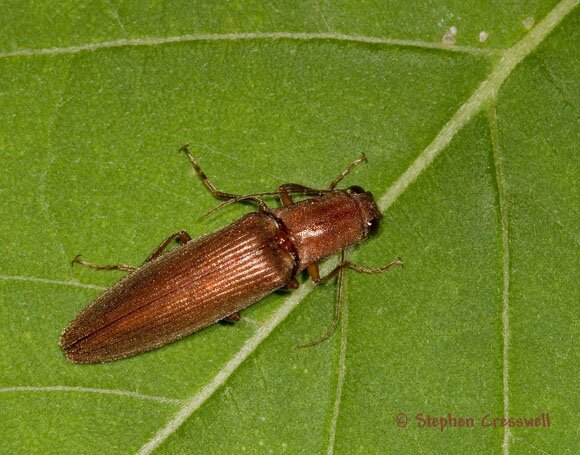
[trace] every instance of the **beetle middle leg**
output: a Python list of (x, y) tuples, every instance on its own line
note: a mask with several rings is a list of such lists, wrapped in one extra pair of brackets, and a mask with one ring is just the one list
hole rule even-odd
[(175, 233), (166, 238), (149, 256), (144, 262), (145, 263), (149, 262), (155, 259), (164, 253), (169, 244), (178, 239), (181, 245), (191, 241), (191, 236), (187, 232), (182, 230)]
[(220, 191), (207, 176), (203, 171), (190, 151), (187, 144), (181, 147), (180, 151), (186, 154), (196, 173), (206, 188), (210, 191), (212, 195), (218, 199), (224, 200), (224, 202), (208, 213), (208, 215), (231, 203), (250, 200), (256, 203), (261, 211), (268, 211), (269, 209), (265, 202), (259, 197), (265, 195), (269, 195), (272, 193), (260, 193), (244, 195), (239, 195)]

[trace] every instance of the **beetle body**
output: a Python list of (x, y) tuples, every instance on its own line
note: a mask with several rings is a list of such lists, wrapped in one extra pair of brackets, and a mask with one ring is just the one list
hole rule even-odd
[(347, 190), (329, 190), (314, 197), (273, 210), (252, 212), (224, 228), (197, 239), (192, 240), (146, 263), (105, 292), (75, 318), (62, 335), (61, 344), (69, 360), (79, 363), (105, 362), (130, 356), (162, 346), (225, 318), (254, 303), (278, 289), (297, 285), (295, 275), (320, 260), (347, 247), (363, 240), (376, 229), (380, 214), (371, 194), (357, 187), (352, 187)]

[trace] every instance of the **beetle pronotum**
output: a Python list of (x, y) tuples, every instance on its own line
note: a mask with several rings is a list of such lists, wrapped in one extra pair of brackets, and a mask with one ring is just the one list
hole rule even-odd
[[(337, 184), (357, 165), (366, 159), (364, 155), (349, 165), (330, 185), (328, 189), (318, 190), (295, 184), (282, 184), (276, 192), (236, 195), (219, 191), (206, 176), (185, 145), (181, 150), (187, 155), (195, 171), (212, 194), (223, 201), (216, 209), (233, 202), (250, 201), (257, 204), (258, 211), (249, 213), (226, 227), (194, 240), (184, 230), (167, 237), (139, 268), (125, 265), (97, 266), (76, 257), (73, 262), (100, 270), (120, 270), (130, 272), (127, 276), (106, 291), (76, 317), (62, 334), (60, 343), (70, 361), (81, 363), (105, 362), (123, 358), (160, 347), (221, 320), (239, 321), (239, 311), (278, 289), (296, 289), (299, 285), (295, 276), (306, 269), (314, 283), (324, 282), (349, 268), (365, 273), (380, 273), (403, 263), (398, 259), (378, 269), (368, 269), (343, 260), (326, 276), (320, 277), (317, 262), (362, 241), (377, 230), (381, 215), (371, 194), (354, 185), (345, 190), (336, 189)], [(278, 197), (282, 207), (270, 209), (262, 199), (269, 196)], [(177, 239), (182, 244), (166, 253), (167, 247)], [(293, 202), (292, 195), (309, 197), (298, 202)]]

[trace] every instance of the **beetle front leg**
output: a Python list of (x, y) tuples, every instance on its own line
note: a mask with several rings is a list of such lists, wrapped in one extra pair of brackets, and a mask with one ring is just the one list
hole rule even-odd
[(284, 208), (285, 207), (293, 204), (294, 203), (292, 198), (288, 191), (287, 186), (287, 184), (282, 184), (278, 189), (278, 193), (280, 201), (280, 202)]
[[(314, 346), (330, 338), (336, 329), (339, 323), (342, 303), (344, 296), (344, 291), (343, 287), (344, 283), (344, 267), (339, 267), (334, 269), (338, 275), (338, 282), (334, 316), (332, 321), (323, 335), (316, 339), (308, 343), (296, 345), (295, 348), (300, 349)], [(314, 263), (307, 268), (309, 274), (314, 283), (317, 284), (321, 282), (321, 279), (319, 273), (318, 265)], [(341, 250), (341, 264), (345, 262), (345, 251)]]
[(298, 349), (314, 346), (328, 339), (334, 332), (340, 319), (340, 315), (341, 307), (344, 296), (344, 291), (343, 287), (344, 279), (344, 272), (349, 268), (353, 269), (361, 273), (368, 273), (372, 274), (384, 272), (395, 266), (403, 265), (403, 262), (398, 258), (386, 265), (382, 267), (374, 269), (364, 267), (345, 261), (344, 249), (341, 254), (341, 263), (337, 266), (329, 273), (325, 277), (320, 277), (317, 264), (311, 264), (307, 269), (311, 279), (315, 284), (319, 284), (325, 282), (338, 275), (338, 284), (334, 318), (324, 334), (317, 339), (308, 343), (295, 346)]
[[(403, 265), (402, 259), (397, 258), (386, 265), (382, 267), (373, 269), (354, 264), (349, 261), (343, 261), (324, 277), (317, 276), (316, 278), (310, 275), (311, 279), (317, 284), (325, 282), (329, 280), (338, 274), (341, 270), (349, 268), (354, 270), (360, 273), (375, 274), (381, 273), (385, 272), (394, 267)], [(316, 273), (318, 273), (318, 268), (316, 265)], [(310, 267), (309, 269), (308, 269), (310, 274)]]
[(320, 277), (318, 264), (314, 263), (307, 266), (307, 271), (309, 276), (314, 283), (317, 284), (321, 282), (321, 278)]
[(360, 157), (355, 160), (351, 163), (333, 180), (329, 186), (329, 190), (335, 189), (338, 183), (350, 173), (355, 167), (364, 162), (368, 160), (367, 159), (364, 153), (361, 153)]
[(181, 147), (180, 151), (186, 154), (194, 169), (196, 173), (201, 180), (204, 185), (212, 194), (216, 198), (225, 200), (230, 199), (234, 199), (240, 196), (234, 194), (223, 192), (217, 189), (216, 187), (203, 171), (197, 161), (193, 156), (189, 150), (188, 146), (187, 144)]

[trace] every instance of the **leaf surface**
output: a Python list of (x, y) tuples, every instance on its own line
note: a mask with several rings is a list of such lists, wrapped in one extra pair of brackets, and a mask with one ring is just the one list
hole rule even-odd
[[(0, 260), (0, 418), (3, 424), (0, 453), (81, 453), (379, 453), (570, 452), (576, 444), (577, 383), (578, 207), (579, 17), (573, 0), (484, 5), (469, 1), (443, 2), (423, 10), (407, 2), (305, 2), (301, 4), (233, 2), (199, 5), (188, 2), (60, 2), (57, 7), (30, 2), (4, 2), (0, 9), (0, 179), (2, 256)], [(294, 345), (318, 338), (333, 318), (334, 284), (314, 288), (307, 281), (291, 295), (273, 294), (244, 312), (244, 320), (231, 328), (217, 325), (158, 350), (126, 360), (100, 365), (71, 365), (64, 358), (57, 343), (60, 333), (77, 312), (123, 275), (70, 267), (70, 260), (79, 253), (92, 262), (139, 264), (168, 234), (185, 228), (194, 238), (225, 225), (250, 209), (230, 206), (204, 221), (201, 216), (216, 205), (177, 150), (186, 142), (220, 190), (239, 193), (271, 190), (288, 181), (322, 188), (363, 151), (369, 159), (344, 181), (373, 191), (384, 213), (381, 232), (350, 253), (352, 261), (375, 268), (401, 256), (406, 266), (383, 275), (348, 274), (341, 327), (330, 340), (307, 350), (293, 350)], [(550, 414), (551, 428), (502, 428), (500, 418), (529, 418)], [(418, 427), (428, 418), (474, 418), (473, 428)]]

